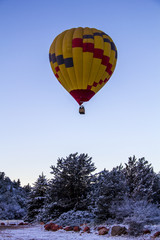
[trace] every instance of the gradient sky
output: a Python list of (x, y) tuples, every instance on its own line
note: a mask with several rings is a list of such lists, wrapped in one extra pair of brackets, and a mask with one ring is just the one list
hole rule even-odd
[[(129, 157), (134, 155), (138, 158), (145, 157), (154, 168), (155, 173), (160, 171), (160, 40), (160, 0), (83, 0), (79, 1), (71, 0), (54, 1), (50, 0), (0, 0), (0, 171), (4, 171), (12, 180), (20, 178), (22, 185), (34, 182), (42, 172), (50, 179), (50, 166), (56, 164), (58, 157), (65, 157), (72, 153), (88, 153), (98, 170), (111, 169), (121, 163), (127, 162)], [(118, 49), (118, 59), (116, 69), (110, 80), (89, 102), (85, 104), (86, 114), (81, 116), (78, 112), (78, 104), (63, 88), (53, 75), (48, 58), (49, 48), (54, 38), (60, 33), (66, 29), (79, 26), (86, 27), (93, 27), (102, 30), (111, 36)]]

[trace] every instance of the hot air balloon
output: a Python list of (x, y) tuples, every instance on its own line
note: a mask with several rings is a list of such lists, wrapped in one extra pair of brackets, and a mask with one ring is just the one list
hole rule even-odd
[(49, 54), (49, 58), (52, 70), (54, 74), (63, 87), (70, 93), (73, 98), (77, 101), (80, 106), (79, 113), (84, 114), (85, 110), (82, 104), (88, 101), (107, 83), (111, 76), (115, 68), (117, 59), (117, 50), (115, 45), (113, 41), (107, 34), (100, 30), (93, 28), (85, 28), (79, 27), (66, 30), (57, 36), (53, 41), (50, 47)]

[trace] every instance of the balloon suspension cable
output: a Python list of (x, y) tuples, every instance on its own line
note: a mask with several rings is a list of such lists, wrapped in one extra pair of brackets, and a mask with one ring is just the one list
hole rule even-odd
[(80, 105), (79, 110), (80, 115), (81, 114), (85, 114), (85, 109), (83, 105)]

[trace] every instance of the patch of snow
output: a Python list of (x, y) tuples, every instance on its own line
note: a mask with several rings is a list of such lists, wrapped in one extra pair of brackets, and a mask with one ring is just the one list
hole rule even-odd
[[(0, 227), (0, 240), (52, 240), (50, 239), (59, 240), (101, 240), (105, 240), (107, 236), (107, 239), (114, 240), (149, 240), (151, 235), (144, 236), (140, 237), (128, 237), (130, 236), (118, 237), (120, 236), (114, 237), (108, 236), (109, 235), (100, 236), (98, 235), (97, 231), (93, 230), (92, 231), (91, 233), (86, 233), (78, 232), (80, 233), (72, 232), (67, 232), (64, 230), (60, 230), (55, 232), (51, 231), (48, 231), (44, 230), (44, 225), (33, 225), (29, 226), (22, 226), (7, 228)], [(155, 225), (154, 230), (154, 232), (157, 228)], [(160, 238), (156, 238), (156, 240), (160, 239)]]

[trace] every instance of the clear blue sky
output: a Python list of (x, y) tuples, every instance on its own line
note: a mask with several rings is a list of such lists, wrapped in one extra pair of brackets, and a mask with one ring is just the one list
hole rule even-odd
[[(50, 179), (50, 166), (56, 164), (58, 157), (65, 157), (72, 153), (88, 153), (93, 159), (98, 171), (105, 169), (111, 169), (121, 163), (127, 162), (129, 156), (144, 157), (151, 163), (156, 173), (160, 171), (160, 41), (160, 1), (156, 0), (87, 0), (77, 1), (73, 0), (63, 1), (43, 0), (0, 0), (0, 171), (4, 171), (12, 180), (20, 178), (22, 184), (33, 183), (42, 172)], [(52, 73), (48, 56), (49, 48), (54, 38), (60, 33), (66, 29), (81, 26), (95, 27), (109, 34), (117, 46), (118, 52), (118, 61), (115, 71), (110, 80), (85, 106), (87, 115), (79, 115), (78, 110), (78, 104), (61, 86)]]

